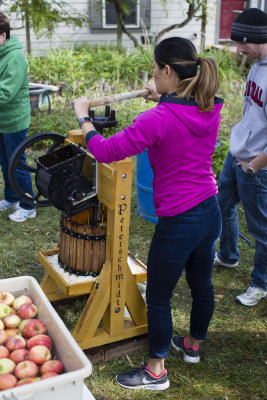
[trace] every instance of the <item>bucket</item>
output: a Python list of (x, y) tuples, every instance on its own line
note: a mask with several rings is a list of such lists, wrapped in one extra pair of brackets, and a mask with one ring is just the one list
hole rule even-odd
[(136, 177), (137, 197), (137, 214), (141, 216), (144, 219), (156, 224), (158, 222), (158, 218), (155, 214), (155, 209), (153, 203), (153, 190), (152, 183), (154, 175), (149, 161), (147, 149), (145, 151), (137, 155)]

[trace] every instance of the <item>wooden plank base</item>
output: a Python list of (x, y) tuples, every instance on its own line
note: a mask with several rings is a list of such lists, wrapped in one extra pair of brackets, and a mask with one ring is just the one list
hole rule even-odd
[(148, 335), (147, 334), (137, 337), (128, 339), (117, 342), (112, 343), (90, 349), (84, 350), (85, 355), (89, 358), (92, 363), (95, 364), (102, 362), (110, 361), (125, 356), (125, 354), (129, 355), (133, 355), (148, 350)]

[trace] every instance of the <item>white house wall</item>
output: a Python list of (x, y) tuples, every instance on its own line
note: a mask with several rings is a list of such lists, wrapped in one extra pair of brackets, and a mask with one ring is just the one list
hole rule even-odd
[[(33, 54), (44, 54), (46, 50), (58, 48), (69, 47), (74, 44), (81, 44), (85, 42), (89, 44), (116, 44), (116, 33), (112, 33), (106, 30), (101, 33), (90, 32), (90, 27), (85, 25), (81, 28), (73, 29), (62, 24), (57, 29), (51, 39), (44, 36), (37, 39), (32, 31), (31, 33), (31, 45)], [(186, 17), (187, 2), (180, 0), (167, 0), (167, 17), (159, 0), (151, 0), (151, 25), (149, 33), (154, 35), (166, 27), (183, 21)], [(205, 41), (206, 47), (215, 43), (216, 29), (216, 15), (218, 0), (209, 0), (208, 15), (208, 23), (206, 29), (206, 39)], [(182, 28), (171, 32), (167, 35), (175, 35), (192, 38), (195, 33), (197, 38), (193, 41), (198, 48), (200, 41), (200, 32), (201, 22), (195, 18), (191, 22)], [(2, 5), (0, 9), (9, 15), (11, 22), (11, 27), (14, 28), (12, 34), (16, 35), (23, 44), (26, 49), (25, 29), (15, 29), (22, 26), (21, 21), (17, 20), (15, 14), (8, 14), (8, 7)], [(77, 1), (65, 0), (73, 8), (80, 12), (88, 15), (89, 9), (89, 0), (79, 0)], [(133, 50), (133, 44), (124, 33), (122, 41), (123, 46)], [(135, 37), (140, 40), (141, 32), (135, 34)]]

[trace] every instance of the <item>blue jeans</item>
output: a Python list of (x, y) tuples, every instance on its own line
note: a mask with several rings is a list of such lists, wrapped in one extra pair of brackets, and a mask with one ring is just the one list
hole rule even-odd
[(218, 184), (219, 189), (218, 200), (222, 216), (222, 232), (220, 238), (220, 245), (219, 258), (223, 261), (229, 263), (235, 263), (239, 258), (238, 243), (239, 229), (237, 209), (237, 205), (241, 200), (244, 210), (248, 230), (255, 240), (255, 247), (254, 268), (251, 274), (251, 286), (260, 288), (267, 290), (267, 170), (260, 170), (254, 175), (247, 174), (243, 171), (241, 166), (236, 166), (237, 160), (228, 152)]
[[(4, 199), (12, 203), (20, 201), (20, 207), (27, 209), (33, 209), (34, 207), (25, 203), (25, 202), (19, 199), (12, 189), (8, 179), (8, 172), (9, 162), (13, 152), (17, 147), (26, 137), (28, 129), (26, 129), (21, 131), (13, 133), (3, 134), (5, 133), (0, 133), (0, 163), (2, 170), (5, 185), (4, 190)], [(25, 170), (18, 165), (16, 173), (17, 182), (24, 193), (27, 193), (34, 197), (32, 186), (31, 176), (29, 172)], [(21, 159), (25, 164), (26, 161), (26, 156), (24, 152), (21, 157)]]
[(216, 196), (212, 196), (195, 207), (175, 217), (160, 217), (150, 246), (147, 267), (147, 292), (149, 352), (151, 358), (165, 358), (168, 354), (172, 333), (172, 322), (170, 301), (175, 287), (184, 269), (186, 273), (186, 279), (191, 290), (192, 302), (190, 329), (190, 335), (199, 340), (204, 339), (214, 310), (214, 298), (212, 278), (216, 241), (221, 231), (221, 218)]

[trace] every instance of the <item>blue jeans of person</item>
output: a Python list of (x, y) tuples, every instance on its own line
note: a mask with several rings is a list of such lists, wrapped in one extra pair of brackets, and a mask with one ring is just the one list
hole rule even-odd
[(168, 354), (173, 331), (170, 301), (175, 287), (184, 269), (187, 282), (191, 290), (192, 302), (190, 325), (190, 333), (195, 339), (200, 340), (204, 339), (214, 310), (214, 297), (212, 279), (216, 242), (221, 230), (221, 218), (216, 196), (212, 196), (191, 209), (174, 217), (159, 217), (150, 247), (147, 266), (147, 290), (146, 294), (148, 311), (148, 322), (149, 354), (151, 358), (165, 358)]
[[(3, 175), (5, 187), (4, 188), (4, 199), (12, 203), (15, 202), (19, 202), (20, 207), (24, 208), (29, 210), (35, 208), (32, 206), (27, 204), (23, 201), (19, 199), (17, 195), (13, 191), (8, 178), (8, 169), (11, 156), (14, 151), (17, 147), (26, 137), (28, 129), (20, 131), (6, 134), (0, 132), (0, 163)], [(23, 192), (34, 196), (32, 187), (31, 174), (18, 165), (16, 173), (16, 178), (19, 185)], [(25, 164), (26, 161), (26, 156), (24, 152), (21, 157), (21, 159)]]
[(220, 238), (220, 245), (219, 258), (223, 261), (229, 263), (234, 263), (238, 260), (240, 255), (238, 249), (239, 224), (237, 210), (237, 205), (241, 200), (244, 210), (248, 230), (255, 240), (255, 247), (254, 268), (251, 274), (251, 286), (260, 288), (267, 291), (267, 170), (259, 170), (255, 175), (251, 175), (244, 172), (241, 166), (236, 166), (237, 160), (229, 152), (226, 158), (218, 183), (218, 200), (222, 216), (222, 232)]

